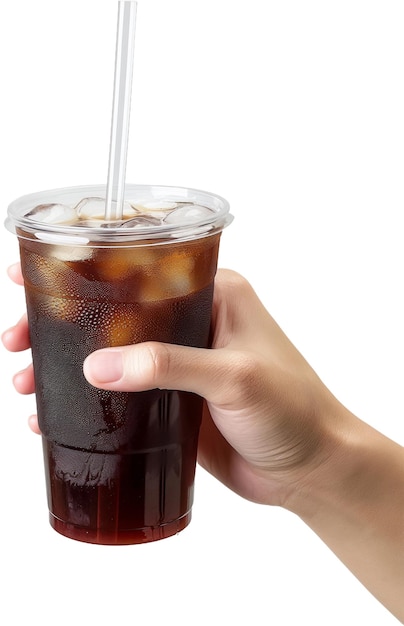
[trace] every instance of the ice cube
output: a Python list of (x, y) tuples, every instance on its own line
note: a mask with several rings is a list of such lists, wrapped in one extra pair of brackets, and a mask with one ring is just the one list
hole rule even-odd
[(194, 204), (183, 204), (183, 205), (170, 212), (165, 219), (164, 222), (168, 224), (176, 224), (181, 225), (201, 221), (212, 217), (213, 211), (206, 207)]
[(32, 209), (25, 217), (44, 223), (53, 224), (59, 224), (70, 223), (76, 219), (76, 214), (75, 209), (62, 204), (51, 203), (39, 205)]
[(94, 259), (98, 277), (102, 280), (109, 281), (115, 281), (124, 280), (131, 276), (134, 283), (134, 289), (139, 277), (139, 272), (145, 271), (152, 273), (154, 264), (165, 252), (158, 247), (141, 247), (137, 248), (127, 248), (123, 247), (107, 248), (100, 248), (95, 251)]
[(138, 215), (130, 219), (124, 221), (120, 223), (120, 228), (145, 228), (150, 227), (157, 226), (161, 225), (161, 220), (157, 217), (153, 217), (150, 215)]
[(63, 245), (59, 246), (52, 246), (52, 249), (49, 255), (61, 261), (66, 262), (71, 262), (88, 260), (92, 257), (93, 249), (86, 246), (66, 246)]
[(147, 302), (156, 301), (184, 296), (194, 290), (194, 259), (181, 252), (175, 252), (162, 257), (153, 267), (153, 271), (144, 274), (140, 292), (140, 300)]
[[(105, 199), (100, 197), (91, 197), (82, 199), (76, 207), (76, 211), (79, 218), (84, 220), (93, 219), (104, 219), (105, 215)], [(136, 215), (136, 211), (129, 203), (125, 202), (123, 209), (123, 218), (129, 218)]]
[(41, 300), (41, 312), (52, 319), (64, 320), (72, 322), (75, 322), (77, 318), (77, 310), (78, 308), (75, 300), (56, 297), (43, 294)]
[(145, 216), (151, 216), (158, 219), (162, 220), (173, 210), (178, 206), (177, 202), (173, 201), (161, 200), (148, 200), (143, 200), (137, 201), (131, 204), (134, 207), (138, 214)]

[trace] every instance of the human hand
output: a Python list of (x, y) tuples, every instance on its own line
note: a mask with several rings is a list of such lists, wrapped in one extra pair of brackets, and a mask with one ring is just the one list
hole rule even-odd
[(197, 455), (199, 463), (226, 485), (245, 498), (255, 502), (282, 506), (298, 515), (334, 552), (369, 590), (404, 623), (404, 607), (401, 593), (404, 582), (404, 500), (397, 495), (404, 493), (403, 448), (385, 437), (357, 418), (336, 400), (268, 313), (246, 280), (232, 271), (218, 271), (215, 286), (212, 323), (213, 340), (211, 349), (207, 350), (152, 342), (102, 350), (89, 355), (84, 364), (84, 373), (90, 384), (110, 390), (139, 391), (155, 388), (175, 388), (197, 393), (206, 399)]
[[(152, 342), (119, 348), (104, 349), (90, 355), (84, 363), (84, 373), (91, 384), (101, 388), (123, 391), (139, 391), (155, 388), (176, 388), (197, 393), (206, 399), (199, 444), (198, 459), (201, 465), (232, 489), (244, 497), (257, 502), (281, 504), (287, 496), (289, 486), (302, 473), (309, 471), (311, 465), (329, 454), (329, 434), (323, 417), (337, 414), (336, 401), (265, 309), (247, 281), (237, 274), (227, 270), (219, 270), (216, 278), (212, 322), (213, 338), (211, 350), (206, 350)], [(11, 351), (21, 351), (30, 348), (27, 319), (25, 314), (14, 327), (2, 334), (3, 344)], [(23, 394), (34, 393), (34, 369), (30, 366), (13, 377), (16, 390)], [(23, 283), (20, 267), (17, 263), (9, 269), (10, 278), (19, 285)], [(30, 416), (29, 421), (32, 431), (39, 432), (36, 416)]]
[(84, 363), (84, 372), (88, 381), (96, 387), (119, 391), (141, 391), (154, 388), (179, 389), (196, 393), (204, 397), (206, 401), (199, 442), (198, 459), (199, 463), (226, 485), (245, 498), (261, 503), (284, 504), (292, 485), (332, 454), (332, 438), (327, 424), (339, 413), (339, 405), (262, 305), (249, 283), (235, 272), (219, 270), (216, 277), (212, 322), (212, 349), (208, 350), (151, 342), (124, 347), (100, 350), (89, 356)]

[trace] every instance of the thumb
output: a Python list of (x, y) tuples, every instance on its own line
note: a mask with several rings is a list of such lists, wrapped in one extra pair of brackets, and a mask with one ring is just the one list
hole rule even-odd
[(229, 391), (229, 386), (225, 384), (229, 379), (229, 372), (233, 370), (229, 359), (233, 360), (225, 349), (204, 349), (154, 342), (146, 342), (123, 347), (103, 349), (90, 354), (85, 361), (83, 366), (84, 374), (89, 383), (100, 388), (117, 391), (143, 391), (156, 388), (167, 389), (176, 389), (197, 393), (212, 402), (220, 402)]

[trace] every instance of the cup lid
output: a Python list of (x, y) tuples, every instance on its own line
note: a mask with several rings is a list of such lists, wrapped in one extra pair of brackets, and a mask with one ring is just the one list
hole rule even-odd
[(127, 184), (125, 188), (125, 200), (122, 220), (108, 221), (104, 219), (106, 185), (81, 186), (48, 190), (23, 196), (13, 201), (8, 208), (8, 216), (5, 223), (7, 229), (22, 238), (37, 239), (44, 242), (72, 245), (104, 245), (113, 242), (123, 245), (127, 244), (150, 245), (150, 240), (157, 244), (204, 237), (219, 232), (233, 221), (228, 202), (220, 196), (212, 193), (189, 188), (152, 185), (141, 185)]

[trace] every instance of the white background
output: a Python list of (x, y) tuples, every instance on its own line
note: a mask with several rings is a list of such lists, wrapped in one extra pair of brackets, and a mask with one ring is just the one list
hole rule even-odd
[[(401, 0), (139, 0), (128, 176), (130, 182), (191, 186), (219, 193), (229, 200), (236, 219), (222, 237), (220, 264), (241, 271), (252, 283), (268, 309), (333, 392), (352, 411), (395, 440), (404, 443), (403, 357), (404, 333), (402, 217), (404, 194), (404, 8)], [(29, 431), (25, 418), (35, 410), (34, 397), (18, 397), (11, 384), (11, 374), (29, 363), (29, 354), (11, 355), (1, 348), (2, 413), (0, 543), (2, 577), (0, 622), (12, 626), (31, 622), (45, 625), (133, 623), (182, 625), (201, 624), (351, 625), (373, 623), (384, 626), (397, 623), (299, 519), (286, 511), (247, 503), (198, 468), (193, 523), (179, 536), (155, 544), (113, 548), (87, 545), (65, 539), (48, 527), (40, 439)], [(0, 3), (1, 90), (0, 103), (0, 202), (3, 219), (9, 202), (25, 193), (61, 186), (105, 182), (107, 169), (117, 2), (20, 0)], [(22, 290), (5, 279), (6, 266), (18, 258), (15, 237), (1, 229), (1, 329), (12, 325), (24, 310)]]

